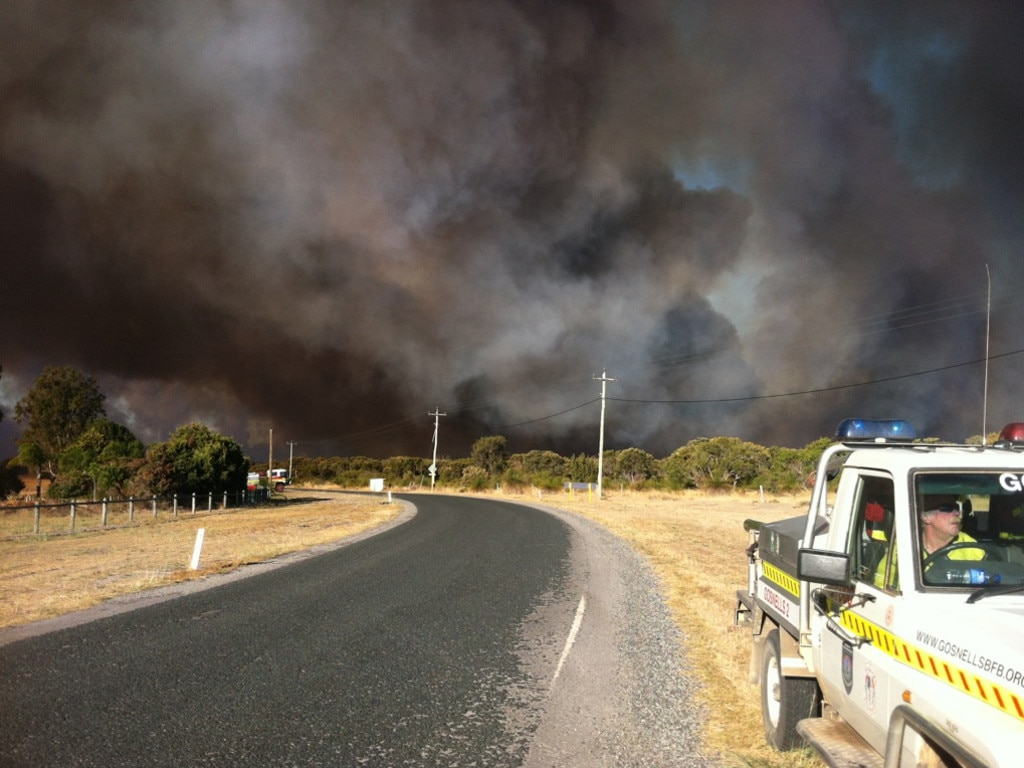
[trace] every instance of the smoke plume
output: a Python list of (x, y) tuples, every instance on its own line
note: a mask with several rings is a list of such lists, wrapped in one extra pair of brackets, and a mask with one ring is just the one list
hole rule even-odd
[(606, 448), (638, 446), (660, 457), (700, 435), (733, 435), (765, 444), (799, 446), (828, 433), (843, 416), (909, 418), (923, 433), (958, 440), (982, 431), (988, 282), (992, 278), (988, 429), (1024, 417), (1019, 389), (1023, 219), (1021, 5), (1013, 2), (863, 3), (631, 0), (353, 0), (212, 0), (205, 2), (7, 0), (0, 15), (0, 385), (4, 454), (13, 452), (13, 405), (46, 364), (74, 365), (102, 383), (110, 413), (149, 443), (196, 418), (234, 437), (262, 457), (272, 427), (277, 456), (287, 441), (308, 454), (427, 455), (438, 408), (441, 452), (458, 457), (481, 435), (505, 434), (514, 448), (596, 453), (601, 373), (608, 377)]

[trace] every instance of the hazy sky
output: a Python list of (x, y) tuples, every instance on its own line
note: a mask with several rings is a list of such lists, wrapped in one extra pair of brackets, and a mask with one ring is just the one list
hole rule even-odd
[(0, 456), (14, 454), (13, 407), (46, 364), (71, 365), (97, 378), (110, 413), (148, 443), (195, 419), (234, 437), (261, 459), (272, 427), (277, 456), (293, 441), (298, 454), (430, 455), (434, 409), (441, 409), (439, 451), (459, 457), (482, 435), (505, 434), (513, 449), (597, 453), (601, 371), (608, 373), (606, 448), (640, 447), (660, 457), (699, 436), (732, 435), (764, 444), (803, 446), (848, 416), (908, 418), (925, 434), (959, 440), (982, 431), (989, 274), (992, 304), (987, 426), (1024, 419), (1024, 167), (1024, 4), (1017, 2), (672, 2), (668, 0), (209, 0), (202, 2), (4, 0), (0, 19)]

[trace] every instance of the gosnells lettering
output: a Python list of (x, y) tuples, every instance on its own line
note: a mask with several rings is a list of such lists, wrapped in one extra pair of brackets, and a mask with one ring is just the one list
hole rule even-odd
[(1024, 491), (1024, 474), (1006, 473), (1002, 473), (999, 478), (1001, 486), (1006, 490), (1013, 493)]
[(762, 598), (764, 602), (777, 610), (784, 617), (789, 618), (791, 602), (767, 586), (762, 585)]

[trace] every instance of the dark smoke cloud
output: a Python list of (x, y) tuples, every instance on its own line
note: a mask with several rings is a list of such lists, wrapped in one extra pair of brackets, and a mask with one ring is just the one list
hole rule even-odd
[(443, 410), (441, 450), (459, 456), (481, 435), (505, 433), (516, 449), (596, 452), (598, 405), (600, 372), (610, 375), (606, 447), (638, 446), (662, 456), (696, 436), (729, 434), (768, 444), (804, 445), (849, 415), (906, 416), (924, 432), (956, 440), (982, 431), (983, 365), (985, 346), (986, 265), (992, 276), (990, 427), (1024, 417), (1019, 388), (1021, 315), (1024, 158), (1019, 137), (1024, 70), (1018, 44), (1024, 13), (1017, 3), (670, 2), (666, 0), (472, 2), (468, 0), (89, 2), (9, 0), (0, 14), (0, 403), (5, 453), (12, 452), (13, 406), (45, 364), (72, 364), (100, 380), (112, 415), (152, 442), (192, 419), (203, 419), (261, 455), (272, 427), (277, 445), (296, 440), (299, 453), (429, 454), (433, 408)]

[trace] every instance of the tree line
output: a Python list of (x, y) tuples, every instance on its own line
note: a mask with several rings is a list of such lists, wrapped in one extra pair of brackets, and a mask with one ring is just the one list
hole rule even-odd
[[(678, 490), (689, 489), (728, 490), (765, 488), (769, 492), (806, 491), (820, 454), (831, 441), (824, 437), (800, 449), (762, 446), (733, 437), (700, 438), (692, 440), (663, 459), (636, 447), (604, 451), (602, 466), (603, 487), (619, 486), (637, 490)], [(580, 454), (568, 456), (545, 450), (511, 453), (504, 435), (482, 437), (473, 444), (469, 458), (438, 458), (434, 483), (444, 488), (480, 491), (498, 487), (513, 491), (534, 488), (548, 492), (563, 489), (566, 483), (596, 483), (598, 478), (598, 456)], [(401, 455), (385, 459), (357, 456), (326, 458), (295, 458), (293, 471), (298, 482), (331, 484), (352, 488), (366, 488), (371, 478), (383, 478), (390, 487), (404, 488), (430, 485), (430, 459)]]
[[(37, 495), (44, 477), (49, 480), (48, 495), (55, 498), (94, 498), (232, 492), (244, 489), (250, 468), (267, 468), (250, 460), (236, 441), (196, 422), (179, 427), (166, 441), (146, 447), (128, 428), (105, 415), (105, 397), (94, 379), (73, 368), (47, 366), (25, 396), (15, 405), (14, 418), (24, 426), (16, 454), (0, 475), (0, 490), (3, 496), (24, 491), (19, 475), (35, 475)], [(661, 459), (637, 447), (605, 451), (602, 464), (604, 487), (674, 490), (697, 488), (712, 490), (763, 488), (771, 492), (806, 490), (818, 458), (830, 441), (825, 437), (799, 449), (763, 446), (733, 437), (703, 437), (692, 440)], [(597, 483), (598, 457), (584, 454), (565, 456), (544, 449), (511, 454), (506, 437), (494, 434), (476, 440), (467, 458), (438, 458), (434, 483), (446, 489), (484, 490), (498, 486), (508, 490), (535, 488), (545, 491), (561, 490), (568, 483)], [(372, 478), (383, 478), (389, 487), (404, 488), (431, 485), (429, 458), (399, 456), (383, 459), (352, 456), (327, 458), (296, 457), (293, 463), (293, 482), (365, 489)]]
[(236, 441), (198, 422), (179, 427), (166, 441), (146, 447), (127, 427), (106, 417), (105, 397), (94, 378), (71, 367), (47, 366), (25, 396), (15, 404), (14, 419), (25, 426), (17, 442), (18, 452), (0, 474), (0, 493), (3, 497), (26, 490), (20, 475), (36, 476), (35, 495), (40, 495), (44, 477), (49, 483), (47, 495), (59, 499), (182, 495), (233, 492), (245, 489), (250, 462)]

